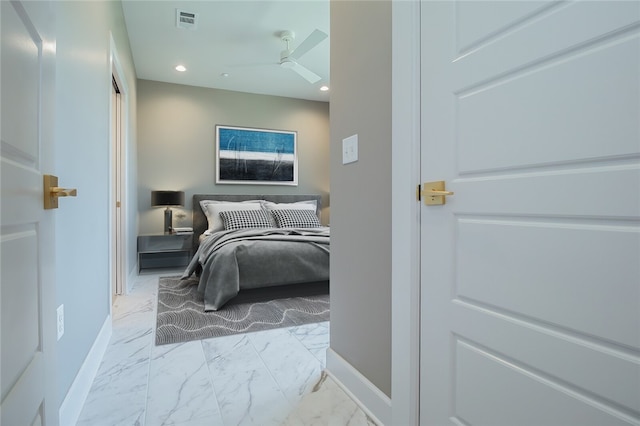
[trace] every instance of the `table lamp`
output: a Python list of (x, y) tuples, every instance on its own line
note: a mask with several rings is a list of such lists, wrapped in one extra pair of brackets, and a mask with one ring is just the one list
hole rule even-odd
[(151, 198), (151, 204), (153, 207), (162, 206), (166, 206), (164, 217), (164, 233), (167, 234), (171, 233), (172, 225), (172, 211), (169, 206), (184, 206), (184, 199), (185, 195), (183, 191), (152, 191)]

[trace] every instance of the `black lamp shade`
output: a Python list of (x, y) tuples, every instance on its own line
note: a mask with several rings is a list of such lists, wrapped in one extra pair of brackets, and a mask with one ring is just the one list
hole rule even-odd
[(151, 200), (151, 206), (183, 206), (184, 204), (185, 195), (183, 191), (152, 191)]

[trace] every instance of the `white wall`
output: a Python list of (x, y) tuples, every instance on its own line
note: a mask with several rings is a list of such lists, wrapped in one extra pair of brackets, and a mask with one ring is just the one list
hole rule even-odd
[[(129, 111), (135, 111), (136, 87), (135, 73), (120, 1), (76, 1), (70, 2), (57, 2), (56, 131), (56, 165), (53, 173), (59, 176), (61, 186), (78, 188), (78, 198), (62, 199), (56, 215), (56, 300), (65, 307), (65, 333), (57, 347), (57, 377), (60, 400), (64, 399), (110, 311), (111, 292), (109, 259), (110, 129), (109, 121), (111, 88), (110, 35), (112, 31), (129, 89)], [(133, 120), (127, 137), (129, 145), (128, 154), (135, 151), (135, 120)], [(128, 186), (135, 188), (135, 173)]]
[[(192, 226), (191, 196), (196, 193), (219, 194), (323, 194), (323, 207), (321, 214), (323, 223), (329, 223), (329, 103), (196, 87), (143, 80), (138, 80), (138, 206), (140, 214), (140, 234), (162, 233), (164, 216), (161, 208), (152, 208), (150, 202), (152, 190), (185, 190), (185, 204), (183, 209), (173, 208), (174, 226)], [(299, 169), (298, 186), (266, 185), (215, 185), (215, 128), (216, 124), (297, 131)]]

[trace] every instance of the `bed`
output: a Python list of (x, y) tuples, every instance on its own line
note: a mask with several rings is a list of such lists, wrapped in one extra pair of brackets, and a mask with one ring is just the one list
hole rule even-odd
[(265, 297), (274, 298), (323, 293), (329, 293), (329, 271), (330, 233), (328, 227), (321, 226), (318, 218), (321, 207), (321, 197), (317, 195), (219, 195), (197, 194), (193, 196), (193, 250), (195, 254), (181, 278), (198, 277), (198, 289), (204, 299), (205, 311), (215, 311), (221, 309), (225, 304)]

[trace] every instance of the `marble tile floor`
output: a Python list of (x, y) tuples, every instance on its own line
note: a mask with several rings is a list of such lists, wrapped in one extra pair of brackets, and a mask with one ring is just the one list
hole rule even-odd
[(154, 333), (158, 280), (160, 276), (179, 275), (166, 272), (140, 275), (129, 295), (117, 298), (113, 307), (113, 330), (111, 339), (76, 426), (235, 426), (239, 425), (334, 426), (366, 426), (375, 424), (365, 414), (324, 371), (329, 340), (329, 322), (166, 345), (156, 346)]

